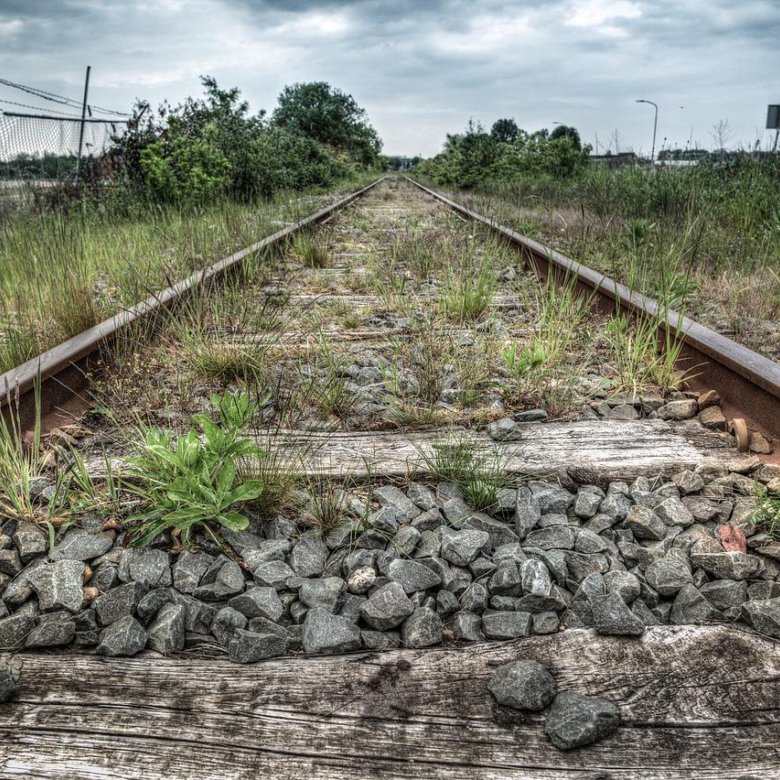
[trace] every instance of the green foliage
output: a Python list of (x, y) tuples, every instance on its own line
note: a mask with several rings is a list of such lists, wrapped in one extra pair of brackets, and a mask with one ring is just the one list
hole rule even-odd
[(771, 538), (780, 540), (780, 493), (772, 493), (761, 483), (755, 482), (754, 506), (748, 518), (749, 524), (756, 529), (768, 534)]
[(177, 129), (181, 125), (172, 122), (170, 126), (170, 136), (167, 142), (157, 141), (150, 144), (140, 152), (140, 165), (146, 185), (161, 200), (169, 202), (184, 202), (203, 203), (213, 201), (228, 190), (231, 182), (231, 164), (220, 148), (214, 142), (214, 126), (207, 126), (202, 136), (180, 135)]
[(450, 441), (432, 444), (430, 450), (421, 450), (419, 454), (425, 468), (437, 480), (453, 483), (463, 491), (464, 497), (469, 506), (478, 511), (487, 510), (496, 505), (498, 489), (512, 486), (514, 480), (506, 473), (505, 458), (495, 449), (484, 451), (477, 450), (473, 442), (464, 439), (454, 434)]
[(582, 146), (579, 133), (576, 128), (563, 125), (557, 125), (549, 135), (549, 140), (554, 141), (564, 139), (568, 140), (576, 150), (581, 150)]
[(541, 368), (550, 360), (543, 343), (536, 341), (529, 345), (526, 345), (519, 349), (517, 344), (513, 342), (503, 353), (505, 364), (508, 369), (516, 379), (525, 379), (534, 371)]
[(148, 427), (141, 430), (141, 440), (125, 477), (125, 487), (141, 500), (142, 508), (126, 521), (131, 533), (133, 546), (145, 547), (164, 531), (180, 531), (183, 546), (191, 545), (193, 530), (200, 528), (216, 539), (215, 530), (220, 527), (239, 532), (248, 526), (248, 518), (236, 510), (237, 506), (261, 498), (265, 487), (263, 480), (243, 478), (240, 469), (246, 461), (265, 458), (265, 451), (242, 435), (257, 406), (246, 393), (220, 395), (210, 398), (218, 413), (218, 422), (214, 422), (205, 414), (195, 415), (193, 419), (200, 431), (193, 430), (177, 436), (171, 432)]
[(512, 144), (517, 140), (520, 130), (514, 119), (508, 118), (498, 119), (491, 127), (490, 134), (493, 139), (499, 142)]
[(354, 160), (366, 165), (376, 164), (381, 148), (381, 142), (375, 130), (368, 123), (365, 110), (360, 107), (352, 96), (323, 82), (300, 83), (285, 87), (278, 99), (278, 106), (273, 115), (273, 124), (295, 134), (302, 135), (347, 154)]
[(489, 183), (511, 181), (522, 175), (548, 175), (564, 178), (575, 176), (586, 166), (591, 147), (581, 147), (578, 132), (573, 128), (561, 128), (564, 132), (548, 134), (546, 130), (530, 134), (517, 128), (513, 120), (503, 119), (495, 123), (490, 133), (486, 133), (480, 124), (470, 120), (463, 134), (448, 135), (443, 153), (432, 159), (424, 161), (417, 166), (417, 171), (440, 184), (450, 184), (466, 189), (477, 188)]
[(237, 88), (222, 90), (212, 77), (202, 77), (205, 95), (200, 99), (189, 98), (175, 108), (164, 104), (155, 114), (144, 101), (137, 104), (133, 117), (107, 157), (101, 173), (123, 178), (133, 193), (158, 202), (200, 205), (213, 202), (226, 195), (244, 200), (270, 196), (279, 190), (331, 185), (336, 178), (347, 175), (352, 168), (376, 164), (381, 144), (375, 131), (367, 123), (364, 112), (351, 97), (324, 83), (297, 85), (284, 89), (272, 124), (266, 119), (264, 110), (253, 116)]
[(639, 392), (649, 386), (656, 386), (664, 390), (676, 387), (682, 379), (676, 365), (682, 346), (682, 341), (665, 329), (665, 350), (659, 351), (659, 328), (663, 328), (665, 315), (637, 317), (631, 320), (624, 314), (617, 314), (608, 321), (606, 329), (607, 341), (612, 351), (612, 363), (619, 388)]

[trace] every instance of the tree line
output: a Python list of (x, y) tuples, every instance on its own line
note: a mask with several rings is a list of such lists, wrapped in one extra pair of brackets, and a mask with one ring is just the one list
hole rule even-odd
[(510, 180), (524, 174), (545, 174), (561, 178), (571, 177), (582, 171), (587, 164), (591, 149), (589, 145), (583, 146), (578, 131), (573, 127), (558, 125), (551, 131), (544, 129), (530, 133), (520, 128), (513, 118), (500, 118), (487, 131), (478, 121), (470, 120), (463, 134), (447, 134), (443, 150), (440, 154), (419, 164), (416, 170), (440, 183), (467, 189), (476, 187), (488, 180), (495, 181)]

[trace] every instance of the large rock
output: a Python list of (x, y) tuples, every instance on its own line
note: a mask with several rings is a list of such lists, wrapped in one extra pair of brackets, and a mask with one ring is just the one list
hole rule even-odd
[(441, 557), (455, 565), (465, 567), (475, 560), (481, 552), (490, 546), (490, 537), (486, 531), (474, 529), (466, 529), (442, 536), (441, 551)]
[(451, 622), (448, 624), (456, 639), (464, 641), (479, 641), (481, 637), (481, 632), (482, 620), (480, 615), (464, 611), (455, 615)]
[(399, 522), (403, 522), (408, 523), (421, 514), (421, 508), (414, 503), (411, 499), (395, 486), (386, 485), (375, 489), (374, 494), (381, 506), (393, 508), (396, 511)]
[(186, 609), (182, 604), (166, 603), (160, 609), (148, 630), (148, 646), (159, 653), (166, 654), (184, 649), (185, 641), (185, 627)]
[(246, 616), (231, 607), (224, 607), (217, 612), (212, 621), (210, 627), (211, 632), (217, 640), (223, 647), (227, 647), (236, 630), (246, 628), (248, 622)]
[(55, 647), (68, 645), (75, 639), (76, 629), (72, 613), (64, 611), (42, 615), (38, 624), (27, 636), (25, 646), (29, 648), (44, 647)]
[(233, 634), (228, 645), (229, 659), (235, 663), (252, 663), (283, 655), (288, 651), (288, 641), (285, 637), (271, 633), (258, 633), (238, 628)]
[(36, 523), (22, 522), (18, 527), (12, 538), (13, 542), (17, 549), (19, 557), (21, 562), (26, 562), (40, 555), (44, 555), (48, 547), (48, 542), (47, 537), (42, 528)]
[(657, 415), (659, 419), (664, 420), (678, 421), (692, 418), (698, 413), (698, 403), (693, 399), (680, 400), (672, 401), (660, 407), (657, 411)]
[(424, 591), (437, 586), (441, 584), (441, 579), (438, 574), (423, 564), (416, 561), (397, 558), (391, 561), (386, 571), (386, 575), (393, 581), (399, 583), (408, 595), (417, 591)]
[(670, 622), (678, 625), (691, 624), (708, 624), (725, 622), (723, 615), (708, 602), (706, 598), (691, 584), (684, 586), (679, 592), (673, 604), (670, 615)]
[(311, 609), (319, 608), (335, 614), (341, 605), (346, 587), (343, 579), (336, 577), (326, 577), (321, 579), (313, 579), (304, 581), (298, 592), (298, 596), (301, 602)]
[(141, 583), (135, 582), (128, 582), (111, 590), (94, 601), (93, 605), (99, 622), (101, 626), (107, 626), (125, 617), (134, 615), (139, 604), (146, 592), (146, 588)]
[(675, 596), (684, 586), (693, 583), (692, 573), (686, 557), (680, 550), (671, 550), (664, 558), (649, 565), (644, 572), (648, 584), (662, 596), (667, 597)]
[(513, 612), (499, 611), (497, 612), (485, 612), (482, 616), (482, 631), (487, 638), (496, 639), (511, 639), (529, 636), (531, 631), (532, 617), (530, 613), (524, 612)]
[(553, 700), (557, 692), (557, 686), (555, 680), (546, 668), (536, 661), (527, 660), (511, 662), (498, 667), (488, 683), (488, 688), (499, 704), (522, 710), (539, 711), (545, 709)]
[(83, 581), (85, 566), (84, 562), (73, 560), (61, 560), (36, 568), (28, 577), (29, 584), (37, 594), (40, 607), (42, 611), (52, 611), (64, 609), (75, 613), (80, 609), (84, 598), (83, 591)]
[(520, 540), (525, 539), (526, 535), (536, 526), (541, 516), (541, 511), (538, 499), (533, 494), (529, 488), (525, 487), (520, 487), (517, 491), (517, 496), (514, 519), (515, 521), (515, 530)]
[(28, 634), (33, 628), (35, 624), (35, 617), (28, 612), (17, 612), (16, 614), (0, 619), (0, 651), (6, 651), (15, 649), (21, 646), (25, 640)]
[(469, 516), (462, 526), (463, 529), (476, 530), (487, 533), (490, 541), (490, 547), (494, 548), (509, 543), (515, 543), (519, 541), (517, 534), (510, 528), (508, 524), (500, 520), (497, 520), (484, 513), (476, 512)]
[(572, 692), (564, 692), (557, 695), (546, 718), (545, 732), (555, 746), (562, 751), (594, 743), (612, 734), (620, 725), (620, 713), (618, 707), (611, 703), (600, 699)]
[(145, 648), (147, 640), (147, 634), (141, 623), (131, 616), (127, 615), (114, 622), (103, 630), (100, 636), (100, 643), (95, 650), (98, 654), (110, 656), (134, 656)]
[(325, 654), (344, 653), (360, 649), (361, 643), (361, 632), (357, 625), (347, 618), (340, 616), (334, 615), (324, 610), (315, 608), (308, 611), (303, 626), (303, 646), (306, 653), (313, 654)]
[(524, 547), (533, 547), (545, 550), (557, 549), (562, 550), (571, 550), (574, 548), (576, 536), (573, 528), (567, 525), (555, 525), (542, 528), (538, 528), (528, 533), (525, 539)]
[(125, 549), (119, 565), (119, 577), (123, 582), (133, 581), (141, 583), (148, 589), (172, 585), (172, 579), (169, 556), (167, 552), (157, 549), (136, 550), (132, 549)]
[(228, 605), (249, 618), (262, 617), (274, 621), (278, 621), (284, 613), (284, 606), (276, 590), (269, 586), (264, 587), (252, 587), (248, 590), (233, 597), (228, 601)]
[(377, 577), (375, 569), (371, 566), (361, 566), (350, 572), (345, 583), (350, 593), (358, 595), (362, 595), (368, 592), (375, 582)]
[(222, 556), (216, 559), (203, 576), (198, 587), (194, 590), (193, 595), (196, 599), (207, 602), (216, 602), (223, 601), (243, 591), (245, 584), (244, 576), (240, 567), (234, 561)]
[(614, 592), (593, 598), (590, 603), (593, 617), (593, 623), (598, 633), (608, 635), (615, 635), (638, 636), (642, 634), (645, 628), (644, 624), (630, 609), (619, 593)]
[(565, 514), (569, 508), (574, 502), (575, 496), (567, 490), (557, 485), (541, 481), (535, 481), (530, 483), (531, 492), (538, 503), (542, 515), (550, 513), (557, 514)]
[(691, 549), (690, 558), (692, 566), (700, 568), (717, 579), (744, 580), (754, 578), (760, 575), (765, 566), (759, 557), (741, 552), (710, 552), (710, 546), (705, 547), (701, 542), (696, 542)]
[(329, 553), (328, 547), (319, 535), (315, 532), (306, 532), (291, 551), (289, 562), (296, 575), (305, 578), (316, 577), (321, 575), (325, 566)]
[(658, 541), (663, 540), (667, 533), (667, 527), (664, 521), (651, 509), (647, 507), (638, 505), (634, 505), (628, 511), (624, 520), (624, 527), (632, 531), (637, 539), (644, 539)]
[(443, 624), (438, 614), (428, 607), (420, 607), (415, 610), (413, 614), (404, 621), (401, 632), (402, 641), (405, 646), (411, 648), (422, 648), (440, 644), (442, 640)]
[(742, 613), (743, 619), (757, 631), (773, 638), (780, 639), (780, 598), (753, 600), (746, 603), (742, 606)]
[(517, 423), (510, 417), (505, 417), (488, 425), (487, 430), (491, 439), (498, 442), (507, 442), (520, 440), (522, 436), (521, 430)]
[(199, 585), (202, 578), (214, 562), (214, 557), (205, 552), (195, 553), (183, 550), (179, 555), (172, 569), (173, 586), (182, 593), (192, 594)]
[(414, 612), (414, 606), (401, 585), (396, 582), (390, 582), (373, 592), (361, 609), (361, 617), (373, 628), (380, 630), (386, 630), (394, 628), (399, 625), (410, 615)]
[(295, 576), (295, 572), (283, 560), (272, 560), (267, 562), (259, 564), (254, 570), (253, 575), (255, 582), (262, 586), (268, 586), (272, 587), (278, 591), (283, 589), (287, 580), (291, 577)]
[(109, 533), (94, 534), (80, 529), (75, 529), (68, 532), (59, 544), (52, 549), (49, 554), (50, 559), (54, 561), (67, 559), (71, 560), (84, 561), (92, 560), (105, 554), (113, 545), (113, 536)]
[(694, 523), (695, 519), (693, 514), (683, 503), (677, 496), (670, 496), (658, 504), (654, 510), (657, 515), (669, 525), (684, 526), (688, 526)]

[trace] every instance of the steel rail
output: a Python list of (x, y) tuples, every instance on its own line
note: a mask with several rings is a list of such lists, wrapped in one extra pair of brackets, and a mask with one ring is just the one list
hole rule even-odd
[(245, 258), (258, 252), (272, 248), (297, 232), (325, 221), (338, 211), (364, 195), (388, 176), (382, 176), (366, 186), (343, 197), (328, 206), (261, 240), (192, 274), (184, 279), (69, 339), (16, 367), (0, 375), (0, 413), (12, 408), (23, 428), (30, 427), (37, 412), (46, 415), (57, 407), (79, 397), (88, 385), (88, 374), (94, 357), (101, 353), (131, 325), (181, 301), (196, 288), (217, 280), (231, 270), (236, 270)]
[(634, 315), (657, 317), (661, 320), (660, 335), (670, 334), (682, 344), (678, 366), (690, 373), (690, 384), (696, 388), (717, 390), (721, 397), (723, 410), (727, 417), (744, 417), (753, 428), (780, 441), (780, 365), (679, 313), (664, 308), (656, 301), (554, 250), (464, 206), (404, 175), (406, 180), (463, 217), (484, 225), (502, 236), (521, 251), (528, 266), (544, 281), (549, 276), (562, 280), (574, 279), (581, 288), (596, 293), (596, 306), (605, 311), (623, 310)]

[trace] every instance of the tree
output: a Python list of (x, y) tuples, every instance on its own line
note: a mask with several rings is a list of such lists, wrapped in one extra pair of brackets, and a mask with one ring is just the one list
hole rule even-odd
[(550, 140), (567, 139), (570, 141), (574, 149), (581, 150), (582, 146), (579, 133), (576, 128), (560, 124), (556, 126), (550, 134), (549, 136)]
[(381, 142), (375, 130), (368, 122), (365, 110), (359, 106), (352, 96), (323, 82), (300, 83), (285, 87), (278, 99), (278, 106), (274, 112), (272, 120), (275, 126), (307, 137), (340, 151), (346, 152), (354, 159), (364, 164), (371, 164), (376, 160), (381, 150)]
[(518, 126), (514, 119), (510, 118), (500, 118), (491, 127), (490, 135), (495, 141), (513, 144), (516, 140), (520, 131)]

